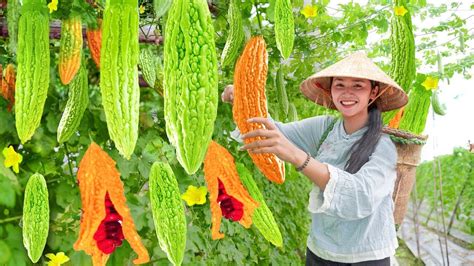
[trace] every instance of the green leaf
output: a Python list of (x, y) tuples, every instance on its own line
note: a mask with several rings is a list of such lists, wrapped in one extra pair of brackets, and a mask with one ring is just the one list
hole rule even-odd
[(60, 120), (60, 118), (58, 121), (59, 116), (58, 116), (52, 112), (51, 112), (47, 115), (46, 119), (47, 123), (47, 127), (50, 133), (55, 133), (57, 132), (57, 128), (59, 124)]
[[(0, 115), (0, 121), (2, 121), (2, 123), (0, 123), (0, 134), (4, 134), (8, 133), (12, 135), (16, 135), (16, 132), (15, 127), (8, 126), (14, 124), (14, 118), (13, 113), (8, 113), (6, 110), (6, 103), (4, 107), (3, 103), (1, 106)], [(2, 102), (4, 102), (4, 98), (0, 97)]]
[(65, 208), (73, 203), (78, 203), (80, 200), (78, 187), (73, 185), (69, 184), (63, 180), (63, 181), (58, 184), (58, 185), (54, 187), (56, 202), (57, 205), (63, 208)]
[(140, 160), (138, 163), (138, 170), (141, 176), (145, 177), (149, 176), (149, 172), (151, 167), (151, 163), (149, 162), (143, 161), (145, 160)]
[(109, 259), (107, 264), (110, 265), (133, 265), (132, 261), (136, 255), (135, 254), (135, 253), (131, 248), (128, 242), (127, 241), (123, 241), (122, 246), (120, 246), (117, 250), (112, 253)]
[(92, 260), (90, 256), (88, 255), (83, 251), (76, 251), (69, 255), (71, 265), (92, 266)]
[(7, 185), (17, 193), (19, 193), (21, 189), (21, 188), (16, 175), (13, 173), (11, 169), (5, 167), (4, 164), (4, 159), (3, 154), (0, 153), (0, 181), (5, 180), (4, 182), (8, 182), (8, 184)]
[(269, 5), (267, 9), (266, 10), (266, 15), (269, 21), (273, 23), (274, 23), (274, 18), (275, 2), (277, 0), (269, 0)]
[(133, 173), (137, 172), (137, 163), (136, 156), (133, 156), (131, 160), (127, 160), (120, 156), (114, 156), (114, 160), (116, 160), (118, 168), (121, 174), (121, 178), (126, 179), (131, 175), (129, 174)]
[(13, 187), (7, 178), (0, 174), (0, 205), (3, 205), (9, 208), (14, 208), (15, 206), (16, 193)]
[(9, 246), (11, 254), (13, 255), (13, 258), (8, 261), (8, 266), (22, 266), (26, 264), (29, 260), (25, 249), (23, 246), (22, 234), (21, 229), (17, 224), (10, 223), (5, 226), (7, 237), (3, 241)]
[(0, 264), (8, 262), (11, 256), (11, 252), (9, 247), (8, 246), (4, 241), (0, 240)]

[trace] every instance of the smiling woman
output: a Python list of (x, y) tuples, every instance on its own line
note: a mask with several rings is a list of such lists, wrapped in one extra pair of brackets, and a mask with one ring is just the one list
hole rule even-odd
[[(366, 79), (362, 79), (341, 77), (337, 77), (331, 80), (331, 94), (334, 100), (337, 107), (338, 103), (344, 108), (350, 108), (355, 106), (361, 100), (367, 99), (370, 101), (368, 94), (370, 93), (370, 97), (375, 97), (378, 92), (378, 87), (375, 82)], [(363, 110), (368, 105), (368, 101), (367, 103), (361, 103)], [(356, 113), (356, 109), (349, 109)]]
[[(252, 153), (273, 153), (282, 160), (291, 163), (314, 183), (310, 196), (308, 208), (312, 217), (312, 224), (307, 243), (307, 252), (306, 265), (316, 265), (323, 262), (327, 265), (342, 263), (370, 263), (370, 265), (390, 265), (390, 258), (398, 247), (393, 214), (393, 202), (391, 197), (396, 176), (397, 151), (389, 136), (382, 132), (381, 112), (397, 109), (405, 105), (408, 99), (401, 87), (379, 68), (362, 52), (357, 52), (306, 79), (301, 85), (301, 90), (305, 96), (315, 103), (340, 112), (342, 119), (338, 119), (328, 116), (317, 116), (286, 124), (261, 117), (251, 118), (247, 122), (264, 124), (264, 128), (242, 134), (241, 139), (257, 139), (242, 146), (241, 150), (248, 150)], [(223, 96), (224, 100), (231, 98), (232, 92), (230, 88)]]
[[(331, 78), (331, 96), (336, 107), (341, 113), (345, 121), (345, 130), (350, 134), (354, 132), (365, 124), (368, 119), (369, 128), (365, 137), (360, 139), (356, 147), (357, 151), (352, 153), (347, 166), (346, 170), (354, 174), (366, 161), (368, 157), (374, 150), (375, 145), (379, 139), (382, 126), (380, 110), (375, 106), (370, 104), (375, 102), (379, 89), (378, 83), (372, 80), (346, 77)], [(364, 145), (360, 145), (361, 142), (365, 142)]]

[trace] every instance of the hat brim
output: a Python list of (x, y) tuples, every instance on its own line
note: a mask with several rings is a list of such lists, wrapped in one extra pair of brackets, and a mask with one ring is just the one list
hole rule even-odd
[[(337, 76), (312, 76), (305, 80), (300, 85), (300, 90), (307, 98), (319, 105), (321, 105), (327, 108), (337, 110), (331, 96), (331, 78)], [(408, 95), (400, 88), (392, 84), (388, 84), (378, 80), (374, 80), (379, 83), (379, 93), (384, 92), (374, 101), (380, 111), (384, 112), (398, 109), (406, 105), (408, 101)], [(362, 78), (372, 80), (369, 77), (357, 76), (352, 75), (353, 78)]]
[(331, 109), (336, 109), (331, 96), (331, 77), (347, 77), (367, 79), (375, 81), (379, 83), (379, 94), (374, 103), (376, 104), (379, 110), (383, 112), (397, 109), (407, 104), (408, 97), (403, 89), (389, 76), (381, 69), (362, 51), (358, 51), (335, 63), (313, 75), (301, 83), (300, 88), (303, 94), (313, 102)]

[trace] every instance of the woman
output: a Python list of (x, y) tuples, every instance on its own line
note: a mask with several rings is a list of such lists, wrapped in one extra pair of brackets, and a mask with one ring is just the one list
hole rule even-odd
[[(308, 209), (312, 216), (312, 223), (307, 242), (307, 250), (306, 265), (390, 265), (390, 256), (393, 256), (398, 245), (394, 223), (392, 194), (396, 175), (397, 151), (389, 136), (381, 132), (382, 126), (381, 112), (397, 109), (405, 105), (409, 99), (403, 90), (362, 52), (357, 52), (306, 79), (300, 87), (304, 95), (317, 104), (339, 111), (343, 119), (335, 120), (330, 116), (319, 116), (285, 124), (274, 121), (270, 118), (250, 118), (249, 122), (265, 124), (265, 129), (255, 130), (241, 136), (242, 139), (260, 136), (265, 138), (242, 146), (241, 150), (247, 150), (254, 153), (273, 153), (283, 160), (292, 164), (313, 182)], [(232, 101), (232, 86), (221, 95), (224, 101)], [(323, 142), (322, 137), (327, 129), (328, 134)]]

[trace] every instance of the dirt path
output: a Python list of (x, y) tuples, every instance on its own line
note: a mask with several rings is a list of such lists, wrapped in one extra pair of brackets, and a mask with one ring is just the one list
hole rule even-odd
[[(432, 230), (421, 225), (419, 225), (419, 231), (420, 257), (426, 265), (448, 265), (445, 250), (446, 250), (444, 238)], [(449, 265), (474, 265), (474, 250), (470, 250), (458, 245), (454, 242), (448, 239), (448, 243)], [(415, 229), (414, 223), (409, 214), (408, 214), (398, 232), (398, 236), (404, 240), (411, 251), (418, 257)]]

